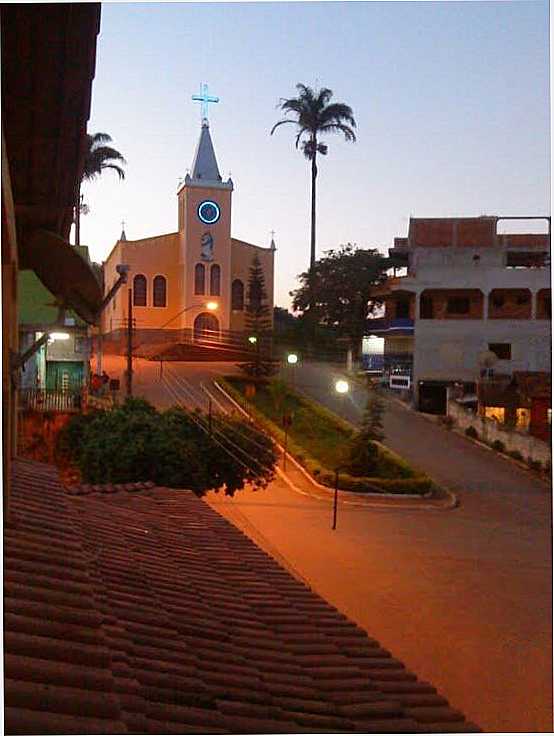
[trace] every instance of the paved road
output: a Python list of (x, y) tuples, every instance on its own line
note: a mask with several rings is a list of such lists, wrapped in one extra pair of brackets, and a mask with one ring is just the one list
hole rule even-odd
[[(550, 497), (546, 487), (527, 472), (393, 404), (386, 413), (385, 424), (389, 445), (461, 494), (461, 506), (453, 511), (380, 510), (340, 505), (338, 531), (330, 531), (330, 502), (296, 493), (279, 478), (265, 491), (244, 490), (232, 499), (209, 493), (209, 502), (310, 583), (313, 588), (368, 631), (422, 678), (432, 681), (451, 702), (487, 731), (552, 732), (551, 672), (552, 652)], [(156, 377), (157, 365), (137, 364), (137, 391), (143, 391), (154, 401), (173, 403)], [(296, 380), (302, 389), (320, 396), (332, 382), (322, 366), (309, 366), (297, 371)], [(198, 388), (226, 366), (174, 364), (171, 368)], [(363, 401), (358, 392), (342, 409), (354, 419)]]

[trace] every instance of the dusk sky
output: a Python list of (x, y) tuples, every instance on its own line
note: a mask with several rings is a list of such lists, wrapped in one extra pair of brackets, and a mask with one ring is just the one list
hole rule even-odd
[(82, 219), (81, 242), (90, 246), (92, 259), (104, 261), (117, 239), (124, 219), (129, 240), (177, 230), (177, 183), (190, 167), (200, 130), (200, 106), (190, 98), (204, 81), (221, 102), (210, 106), (210, 129), (222, 176), (234, 178), (232, 236), (257, 244), (269, 246), (271, 229), (276, 231), (276, 304), (286, 307), (297, 276), (309, 263), (309, 165), (294, 145), (294, 126), (283, 126), (270, 138), (270, 127), (282, 117), (277, 107), (280, 98), (294, 96), (296, 82), (331, 87), (335, 100), (351, 105), (357, 124), (358, 141), (353, 145), (336, 136), (328, 136), (329, 155), (320, 160), (318, 184), (318, 255), (345, 242), (387, 250), (395, 236), (406, 236), (409, 216), (550, 215), (549, 3), (532, 2), (364, 2), (103, 4), (89, 132), (107, 132), (128, 161), (124, 183), (110, 170), (83, 190), (91, 213)]

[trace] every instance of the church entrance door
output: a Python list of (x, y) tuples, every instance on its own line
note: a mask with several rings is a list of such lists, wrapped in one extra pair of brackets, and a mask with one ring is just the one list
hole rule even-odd
[(194, 341), (215, 339), (219, 339), (219, 323), (216, 317), (212, 314), (206, 312), (198, 315), (194, 322)]

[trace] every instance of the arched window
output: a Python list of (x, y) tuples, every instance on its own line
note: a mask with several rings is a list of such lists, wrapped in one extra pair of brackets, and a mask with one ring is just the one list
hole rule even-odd
[(210, 271), (210, 294), (214, 296), (219, 296), (220, 292), (221, 270), (219, 265), (213, 264)]
[(231, 296), (232, 300), (232, 310), (236, 310), (241, 311), (244, 309), (244, 286), (243, 282), (239, 279), (235, 279), (232, 284), (232, 292)]
[(166, 307), (166, 280), (164, 276), (159, 275), (154, 278), (153, 285), (153, 307)]
[(133, 306), (147, 306), (147, 282), (145, 276), (139, 274), (134, 277), (133, 282)]
[(195, 280), (194, 293), (197, 295), (203, 295), (205, 292), (205, 268), (203, 264), (197, 264), (195, 267)]

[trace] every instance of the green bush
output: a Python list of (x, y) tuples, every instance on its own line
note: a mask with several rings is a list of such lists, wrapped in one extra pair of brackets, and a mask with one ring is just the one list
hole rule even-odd
[(508, 453), (510, 457), (518, 461), (523, 461), (523, 455), (517, 450), (513, 450)]
[(491, 446), (492, 448), (493, 449), (499, 452), (504, 453), (506, 448), (503, 442), (499, 440), (494, 440)]
[(194, 416), (179, 408), (173, 408), (161, 413), (142, 399), (128, 399), (123, 405), (108, 411), (100, 411), (85, 415), (76, 415), (60, 433), (58, 440), (58, 452), (78, 466), (85, 483), (117, 483), (152, 481), (158, 485), (192, 490), (199, 495), (210, 489), (218, 489), (224, 486), (227, 494), (232, 495), (247, 482), (257, 487), (264, 487), (273, 477), (277, 454), (273, 441), (250, 423), (234, 418), (213, 417), (213, 434), (207, 434), (207, 420), (201, 413)]
[(540, 461), (536, 460), (531, 457), (527, 457), (527, 463), (529, 467), (533, 470), (540, 472), (542, 468), (542, 465)]
[(465, 432), (466, 436), (471, 437), (469, 438), (477, 439), (479, 435), (478, 434), (477, 430), (471, 424), (470, 426), (466, 428)]

